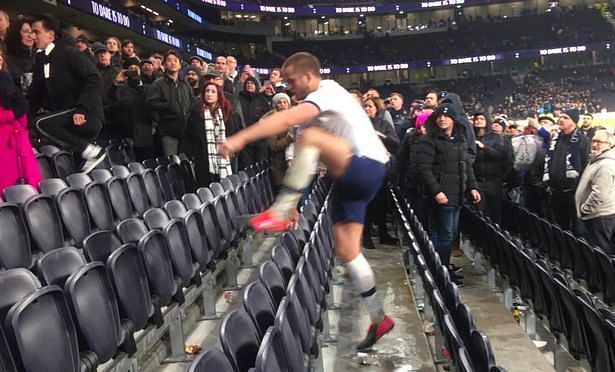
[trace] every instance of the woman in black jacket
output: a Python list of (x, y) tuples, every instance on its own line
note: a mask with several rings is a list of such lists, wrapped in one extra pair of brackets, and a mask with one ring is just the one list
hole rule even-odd
[(31, 20), (27, 18), (20, 18), (12, 22), (6, 37), (6, 58), (9, 71), (16, 85), (22, 92), (26, 93), (32, 81), (33, 68), (35, 61), (34, 39), (31, 27)]
[(427, 121), (427, 134), (421, 137), (418, 144), (417, 163), (418, 171), (430, 204), (428, 207), (431, 236), (435, 249), (439, 253), (442, 264), (448, 267), (450, 260), (450, 252), (453, 241), (457, 234), (460, 209), (463, 202), (465, 194), (469, 189), (473, 203), (480, 203), (480, 197), (465, 139), (465, 127), (460, 124), (460, 119), (463, 113), (457, 111), (454, 105), (446, 103), (441, 105), (432, 113)]
[[(371, 240), (371, 225), (375, 222), (378, 227), (380, 244), (396, 244), (397, 240), (389, 235), (386, 226), (387, 200), (386, 196), (387, 194), (386, 181), (368, 207), (365, 226), (363, 236), (363, 246), (368, 249), (376, 248)], [(383, 120), (379, 114), (385, 110), (382, 100), (376, 97), (369, 97), (364, 104), (364, 108), (372, 123), (374, 129), (390, 154), (395, 154), (399, 145), (399, 139), (394, 128), (390, 123)]]
[[(271, 108), (269, 102), (264, 94), (257, 91), (257, 83), (256, 78), (249, 76), (244, 83), (244, 90), (239, 93), (238, 98), (246, 127), (258, 122)], [(260, 140), (250, 144), (240, 153), (239, 168), (244, 169), (257, 162), (268, 160), (269, 154), (267, 140)]]

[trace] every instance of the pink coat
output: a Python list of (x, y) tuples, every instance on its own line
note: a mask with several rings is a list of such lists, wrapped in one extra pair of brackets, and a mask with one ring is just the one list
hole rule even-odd
[(41, 179), (41, 173), (30, 142), (27, 127), (27, 115), (23, 115), (20, 119), (15, 119), (13, 111), (0, 107), (0, 190), (19, 182), (20, 177), (24, 178), (26, 183), (38, 188), (38, 183)]

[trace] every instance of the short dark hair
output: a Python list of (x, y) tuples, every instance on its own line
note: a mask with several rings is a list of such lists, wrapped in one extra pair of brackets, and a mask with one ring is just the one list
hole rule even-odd
[(282, 66), (282, 70), (285, 70), (290, 67), (295, 71), (306, 73), (311, 73), (319, 77), (320, 77), (320, 67), (321, 69), (320, 61), (313, 54), (306, 52), (299, 52), (292, 55), (285, 60)]
[(589, 116), (593, 121), (593, 115), (589, 113), (586, 113), (581, 116)]
[(390, 97), (397, 96), (398, 96), (403, 102), (404, 98), (402, 94), (397, 92), (394, 92), (390, 94)]
[(180, 52), (176, 50), (170, 49), (165, 53), (163, 58), (163, 62), (166, 62), (168, 56), (173, 55), (177, 57), (180, 61), (180, 62), (182, 61), (182, 57)]
[(128, 39), (125, 39), (121, 41), (121, 47), (123, 47), (127, 45), (128, 44), (133, 44), (134, 47), (134, 42), (132, 40)]
[(280, 73), (280, 77), (282, 75), (282, 71), (281, 68), (276, 67), (272, 69), (272, 74), (274, 71), (278, 71)]
[(60, 23), (58, 19), (54, 15), (47, 13), (41, 13), (33, 15), (32, 24), (40, 21), (44, 29), (48, 31), (53, 31), (55, 35), (55, 40), (59, 39), (60, 35)]
[(151, 57), (155, 59), (165, 60), (164, 59), (163, 55), (162, 55), (158, 53), (155, 53), (150, 56)]
[(437, 90), (433, 89), (428, 89), (425, 94), (425, 96), (426, 96), (433, 93), (434, 94), (438, 97), (439, 93)]

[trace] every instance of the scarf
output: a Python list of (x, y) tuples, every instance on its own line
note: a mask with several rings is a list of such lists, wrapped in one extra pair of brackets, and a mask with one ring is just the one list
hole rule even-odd
[[(568, 153), (566, 157), (566, 167), (565, 174), (567, 179), (576, 179), (580, 176), (581, 170), (579, 147), (579, 136), (582, 135), (579, 128), (576, 128), (571, 137), (568, 146)], [(552, 137), (549, 147), (545, 155), (543, 181), (547, 183), (550, 179), (550, 170), (552, 165), (553, 157), (555, 153), (555, 149), (559, 141), (559, 133)]]
[(232, 171), (230, 161), (218, 154), (218, 145), (222, 143), (226, 140), (225, 131), (226, 133), (225, 124), (223, 118), (222, 110), (218, 107), (213, 118), (209, 109), (204, 109), (204, 122), (209, 169), (210, 173), (218, 175), (221, 179), (227, 177), (232, 174)]

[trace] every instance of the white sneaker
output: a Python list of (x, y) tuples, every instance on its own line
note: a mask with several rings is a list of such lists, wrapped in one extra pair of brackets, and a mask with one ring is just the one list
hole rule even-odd
[(106, 157), (106, 153), (102, 148), (97, 155), (93, 157), (86, 159), (84, 164), (81, 169), (82, 173), (87, 174), (97, 167)]

